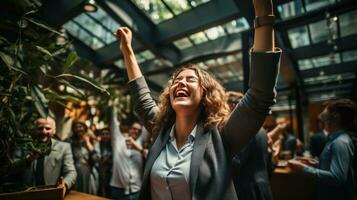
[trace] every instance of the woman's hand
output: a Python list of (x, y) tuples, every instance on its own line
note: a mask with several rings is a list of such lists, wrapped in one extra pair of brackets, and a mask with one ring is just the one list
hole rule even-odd
[(118, 39), (120, 39), (120, 49), (123, 55), (125, 66), (126, 67), (129, 80), (130, 81), (137, 78), (142, 76), (142, 74), (135, 57), (134, 51), (132, 48), (132, 34), (131, 30), (127, 27), (120, 27), (116, 32), (115, 34)]
[(116, 36), (119, 40), (120, 38), (120, 50), (121, 50), (123, 54), (127, 54), (128, 52), (132, 51), (132, 44), (131, 46), (132, 40), (132, 33), (130, 29), (126, 27), (120, 27), (116, 32)]
[(273, 13), (273, 5), (272, 0), (253, 0), (253, 3), (256, 17), (257, 16), (261, 16), (272, 15)]

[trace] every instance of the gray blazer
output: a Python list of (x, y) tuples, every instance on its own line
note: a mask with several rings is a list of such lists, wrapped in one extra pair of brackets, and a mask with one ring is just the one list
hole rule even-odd
[[(77, 173), (75, 169), (71, 147), (70, 143), (63, 142), (55, 139), (51, 139), (52, 144), (51, 149), (51, 153), (44, 157), (44, 180), (46, 185), (54, 185), (57, 183), (60, 176), (64, 176), (64, 182), (70, 189), (76, 181)], [(35, 172), (37, 161), (35, 160), (28, 166), (24, 172), (24, 177), (23, 181), (28, 185), (33, 185)]]
[[(277, 49), (277, 52), (261, 53), (251, 52), (251, 64), (249, 84), (250, 88), (247, 92), (242, 100), (233, 111), (227, 123), (222, 130), (218, 130), (217, 126), (213, 125), (205, 131), (201, 125), (197, 131), (191, 160), (190, 173), (190, 188), (192, 199), (213, 200), (221, 199), (232, 200), (237, 199), (236, 193), (232, 181), (230, 163), (234, 155), (240, 151), (258, 131), (263, 123), (265, 118), (274, 102), (276, 81), (279, 68), (279, 64), (281, 51)], [(135, 110), (140, 117), (148, 131), (152, 132), (153, 121), (158, 111), (156, 104), (150, 95), (150, 91), (143, 76), (130, 82), (129, 83), (129, 89), (133, 97)], [(150, 186), (150, 171), (155, 161), (167, 143), (169, 138), (169, 128), (173, 124), (166, 124), (158, 134), (151, 147), (149, 153), (145, 167), (142, 187), (139, 200), (151, 199)]]

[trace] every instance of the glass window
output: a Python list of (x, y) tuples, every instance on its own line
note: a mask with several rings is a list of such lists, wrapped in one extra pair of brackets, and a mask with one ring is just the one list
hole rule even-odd
[(125, 62), (121, 59), (120, 59), (116, 61), (115, 60), (114, 65), (121, 69), (124, 69), (125, 68), (124, 63)]
[(342, 52), (342, 56), (343, 62), (347, 62), (357, 60), (357, 49), (354, 50)]
[(132, 0), (143, 12), (149, 16), (153, 22), (157, 24), (165, 20), (169, 19), (173, 17), (173, 15), (165, 6), (162, 2), (161, 0)]
[(79, 26), (77, 22), (70, 21), (63, 25), (63, 26), (70, 34), (77, 38), (88, 46), (95, 50), (100, 48), (104, 46), (105, 45), (103, 41), (96, 37), (92, 35), (86, 30)]
[(313, 58), (312, 61), (315, 67), (320, 67), (334, 64), (341, 63), (340, 57), (339, 53), (331, 53), (331, 54), (318, 57)]
[(308, 36), (307, 28), (306, 26), (303, 26), (299, 27), (288, 30), (288, 35), (292, 48), (296, 48), (304, 46), (310, 45), (309, 37)]
[(295, 0), (284, 4), (278, 5), (277, 9), (282, 19), (286, 19), (292, 17), (300, 15), (304, 13), (303, 4), (302, 6), (301, 0)]
[(183, 12), (190, 9), (190, 6), (187, 0), (164, 0), (165, 2), (171, 9), (175, 14), (176, 15), (178, 15)]
[(303, 60), (298, 60), (299, 71), (300, 70), (305, 70), (313, 68), (313, 61), (312, 63), (311, 59), (301, 59)]
[(315, 10), (321, 8), (335, 3), (337, 1), (335, 0), (305, 0), (305, 2), (306, 10), (309, 11)]
[(168, 75), (164, 73), (159, 73), (161, 74), (157, 74), (144, 77), (151, 81), (157, 84), (158, 85), (163, 86), (167, 85), (169, 77)]
[(155, 57), (153, 53), (149, 50), (146, 50), (141, 53), (140, 54), (141, 56), (147, 60), (153, 59)]
[(342, 14), (339, 18), (340, 22), (340, 25), (341, 37), (343, 37), (354, 34), (357, 34), (357, 10), (354, 10), (354, 11)]
[(323, 41), (327, 41), (329, 38), (329, 34), (326, 20), (321, 20), (323, 21), (320, 21), (310, 24), (309, 27), (311, 35), (312, 43), (317, 43)]
[(174, 45), (181, 50), (184, 49), (185, 49), (192, 46), (193, 45), (189, 39), (187, 38), (184, 38), (174, 41)]
[(98, 8), (97, 12), (93, 13), (83, 13), (73, 19), (62, 26), (66, 29), (73, 35), (95, 50), (102, 47), (115, 41), (116, 39), (113, 33), (121, 25), (107, 15), (104, 10), (99, 7)]
[(223, 28), (221, 27), (223, 26), (215, 26), (217, 27), (213, 27), (204, 31), (209, 39), (212, 40), (219, 38), (217, 37), (225, 36), (225, 33)]
[(209, 39), (205, 36), (204, 32), (197, 32), (199, 33), (192, 34), (190, 37), (194, 43), (196, 45), (201, 43), (209, 41), (207, 40)]
[(242, 18), (235, 20), (233, 20), (223, 25), (223, 26), (227, 31), (229, 34), (241, 32), (245, 30), (249, 29), (249, 25), (247, 21), (243, 16)]
[(189, 0), (191, 5), (194, 7), (201, 5), (201, 4), (209, 2), (211, 0)]
[(327, 83), (337, 81), (346, 80), (350, 80), (355, 78), (355, 74), (353, 73), (346, 73), (344, 74), (339, 74), (331, 75), (323, 76), (325, 75), (314, 77), (306, 78), (305, 77), (304, 82), (306, 85), (310, 85), (322, 83)]

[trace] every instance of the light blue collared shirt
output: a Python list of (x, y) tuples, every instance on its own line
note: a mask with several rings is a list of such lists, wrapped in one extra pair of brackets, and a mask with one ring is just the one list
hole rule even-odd
[(174, 135), (175, 131), (175, 125), (173, 125), (170, 132), (170, 139), (166, 145), (165, 149), (163, 149), (153, 165), (151, 172), (150, 178), (151, 184), (151, 196), (153, 200), (187, 200), (191, 199), (191, 194), (189, 186), (189, 178), (190, 172), (191, 158), (193, 150), (195, 136), (196, 134), (197, 124), (191, 132), (188, 138), (186, 143), (178, 150), (176, 143), (176, 139)]

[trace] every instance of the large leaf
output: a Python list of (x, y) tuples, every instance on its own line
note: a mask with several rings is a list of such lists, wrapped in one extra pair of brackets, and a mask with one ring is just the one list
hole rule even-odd
[(92, 80), (90, 80), (84, 77), (78, 76), (80, 75), (66, 74), (62, 74), (55, 77), (58, 78), (62, 78), (66, 77), (70, 78), (74, 78), (81, 81), (93, 86), (94, 87), (102, 92), (108, 94), (106, 95), (110, 95), (110, 94), (106, 89), (102, 87), (97, 83)]
[(48, 102), (46, 98), (41, 90), (38, 85), (35, 85), (31, 86), (31, 95), (33, 99), (35, 106), (37, 110), (41, 116), (41, 117), (46, 118), (48, 115), (49, 110), (48, 109)]
[(61, 33), (54, 29), (48, 26), (41, 22), (31, 18), (25, 17), (24, 17), (25, 19), (32, 23), (45, 29), (52, 32), (57, 34), (60, 35), (61, 35)]
[(65, 63), (65, 70), (64, 70), (65, 72), (70, 69), (71, 65), (72, 67), (73, 65), (79, 58), (76, 52), (74, 51), (72, 51), (67, 57)]

